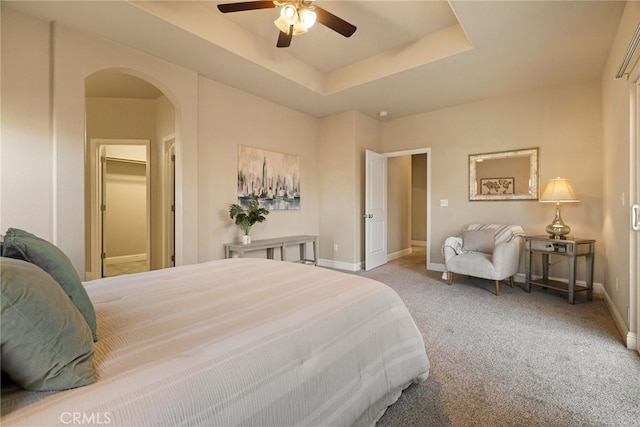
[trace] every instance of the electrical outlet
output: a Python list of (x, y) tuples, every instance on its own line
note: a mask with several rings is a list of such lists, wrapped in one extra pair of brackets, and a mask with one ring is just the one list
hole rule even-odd
[(336, 243), (334, 243), (333, 247), (333, 251), (336, 252), (338, 252), (338, 244)]
[(616, 277), (615, 282), (615, 289), (616, 293), (618, 292), (618, 288), (619, 282), (618, 277)]

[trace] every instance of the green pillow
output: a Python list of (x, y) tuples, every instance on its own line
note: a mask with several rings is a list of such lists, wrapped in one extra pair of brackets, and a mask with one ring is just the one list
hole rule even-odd
[(80, 313), (60, 286), (57, 285), (52, 277), (40, 268), (25, 261), (0, 257), (1, 306), (1, 339), (0, 353), (1, 369), (22, 388), (39, 391), (62, 390), (87, 385), (95, 382), (96, 372), (93, 364), (94, 346), (90, 329)]
[(63, 289), (85, 319), (91, 330), (94, 341), (98, 341), (96, 332), (97, 326), (95, 311), (92, 303), (88, 296), (84, 287), (81, 282), (75, 269), (69, 259), (59, 248), (47, 241), (23, 230), (10, 227), (5, 234), (2, 249), (2, 256), (26, 261), (36, 265), (51, 275)]

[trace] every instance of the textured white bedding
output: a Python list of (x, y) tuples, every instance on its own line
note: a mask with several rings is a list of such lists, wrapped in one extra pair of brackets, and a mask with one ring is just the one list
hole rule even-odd
[(93, 385), (61, 392), (32, 392), (21, 390), (3, 390), (1, 425), (60, 425), (163, 426), (191, 425), (226, 426), (236, 425), (273, 426), (348, 426), (355, 423), (372, 424), (388, 404), (396, 400), (400, 389), (427, 378), (429, 366), (422, 338), (400, 297), (386, 285), (358, 276), (315, 267), (279, 261), (246, 258), (221, 260), (133, 275), (96, 280), (85, 284), (98, 316), (98, 338), (95, 359), (99, 380)]

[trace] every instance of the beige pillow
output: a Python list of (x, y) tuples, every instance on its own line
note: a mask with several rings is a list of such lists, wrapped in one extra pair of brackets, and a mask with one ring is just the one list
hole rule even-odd
[(463, 251), (481, 252), (491, 254), (492, 254), (494, 249), (495, 234), (495, 230), (491, 229), (486, 229), (484, 230), (467, 230), (463, 232)]

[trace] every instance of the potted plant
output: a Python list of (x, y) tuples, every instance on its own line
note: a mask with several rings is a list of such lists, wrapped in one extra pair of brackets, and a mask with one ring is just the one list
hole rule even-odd
[(258, 222), (262, 222), (266, 220), (265, 216), (269, 214), (269, 210), (260, 206), (258, 199), (255, 195), (249, 202), (248, 207), (246, 210), (238, 204), (231, 204), (229, 210), (230, 218), (235, 220), (235, 224), (239, 226), (243, 233), (242, 241), (244, 245), (251, 242), (249, 234), (251, 227)]

